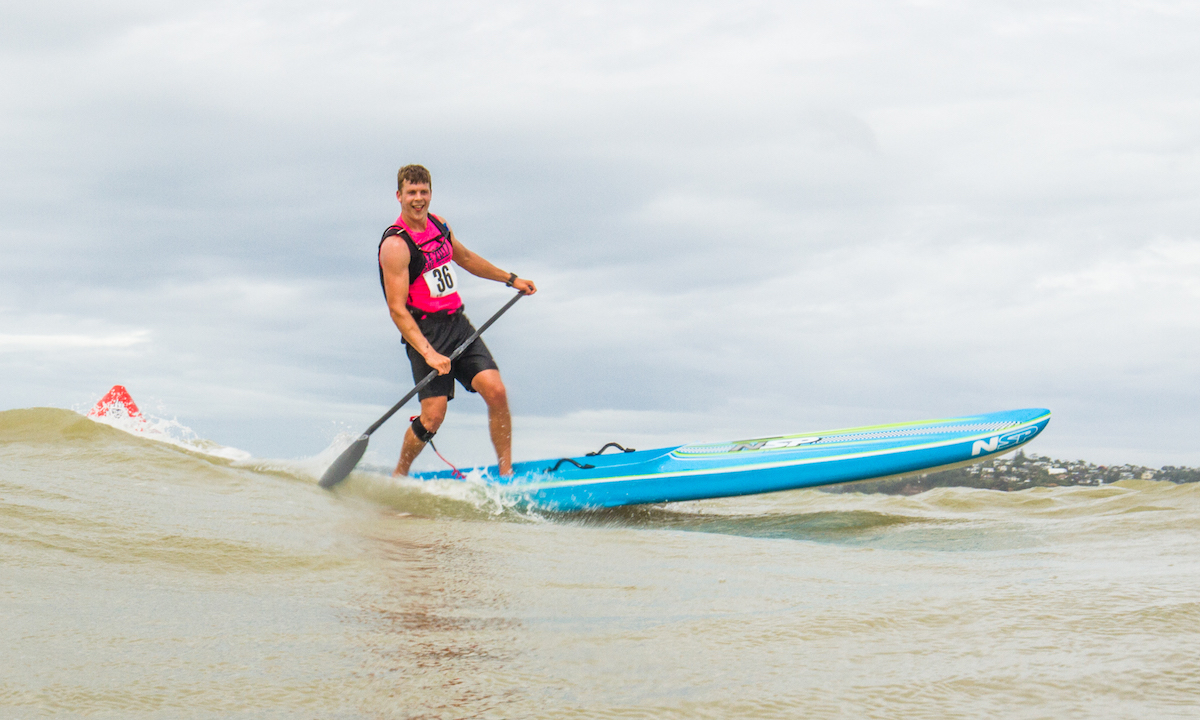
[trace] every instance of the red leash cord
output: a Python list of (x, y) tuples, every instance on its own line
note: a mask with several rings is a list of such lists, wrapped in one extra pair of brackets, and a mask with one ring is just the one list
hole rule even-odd
[[(466, 478), (457, 468), (438, 451), (431, 438), (427, 444), (432, 448), (437, 456), (451, 468), (453, 477), (462, 480), (466, 480)], [(420, 416), (414, 416), (410, 418), (410, 422), (414, 420)]]
[(431, 438), (428, 443), (437, 455), (444, 462), (452, 469), (452, 473), (455, 478), (462, 480), (466, 480), (466, 477), (438, 451)]

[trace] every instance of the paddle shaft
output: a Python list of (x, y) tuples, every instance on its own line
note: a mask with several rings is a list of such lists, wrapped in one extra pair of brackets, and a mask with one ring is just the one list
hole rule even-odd
[[(370, 435), (383, 424), (407, 402), (439, 374), (434, 369), (385, 414), (374, 423), (358, 438), (345, 449), (326, 470), (319, 482), (320, 487), (328, 489), (343, 481), (353, 470), (366, 451)], [(452, 352), (449, 358), (454, 360), (524, 294), (519, 292), (486, 322)]]
[[(436, 370), (432, 370), (386, 413), (368, 428), (363, 435), (370, 436), (374, 432), (396, 413), (424, 387), (439, 375)], [(475, 340), (524, 295), (525, 293), (519, 292), (489, 319), (484, 323), (466, 340), (462, 343), (448, 356), (451, 362), (464, 352)]]

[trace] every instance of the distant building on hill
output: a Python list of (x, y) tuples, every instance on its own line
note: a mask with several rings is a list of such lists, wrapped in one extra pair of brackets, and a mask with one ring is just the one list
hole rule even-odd
[(1099, 466), (1083, 461), (1063, 461), (1033, 454), (1026, 455), (1023, 450), (1013, 455), (986, 461), (968, 467), (891, 480), (865, 481), (821, 488), (830, 492), (855, 492), (897, 494), (914, 494), (938, 487), (970, 487), (1006, 491), (1020, 490), (1042, 486), (1087, 485), (1098, 486), (1125, 480), (1145, 480), (1183, 483), (1200, 482), (1200, 469), (1184, 467), (1167, 466), (1157, 469), (1133, 465)]

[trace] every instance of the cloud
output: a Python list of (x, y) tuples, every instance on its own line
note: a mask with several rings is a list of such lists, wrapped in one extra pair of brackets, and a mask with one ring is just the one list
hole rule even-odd
[[(1187, 2), (1148, 5), (726, 2), (598, 3), (373, 2), (146, 3), (127, 0), (100, 5), (63, 2), (0, 10), (0, 307), (0, 333), (30, 346), (2, 357), (12, 384), (0, 394), (3, 406), (83, 403), (117, 381), (157, 398), (205, 435), (262, 453), (299, 454), (326, 439), (331, 425), (363, 425), (407, 388), (408, 372), (377, 288), (375, 244), (396, 213), (392, 183), (399, 164), (422, 161), (434, 170), (434, 205), (472, 250), (538, 281), (543, 292), (518, 306), (487, 334), (531, 433), (547, 433), (558, 417), (606, 436), (609, 423), (660, 422), (699, 433), (740, 426), (755, 434), (1044, 405), (1058, 413), (1041, 446), (1119, 462), (1200, 457), (1183, 428), (1196, 426), (1196, 230), (1200, 212), (1200, 110), (1190, 98), (1200, 58), (1194, 42), (1200, 14)], [(481, 321), (508, 296), (506, 288), (467, 280), (469, 314)], [(478, 398), (464, 397), (454, 412), (478, 419)]]
[(19, 334), (0, 334), (0, 352), (39, 351), (55, 351), (76, 349), (113, 348), (129, 348), (149, 341), (150, 330), (141, 330), (131, 332), (108, 335), (61, 334), (57, 335)]

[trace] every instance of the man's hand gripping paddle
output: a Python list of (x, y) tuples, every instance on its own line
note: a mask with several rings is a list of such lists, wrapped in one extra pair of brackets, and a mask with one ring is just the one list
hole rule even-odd
[[(411, 390), (385, 414), (374, 423), (341, 454), (325, 472), (318, 484), (323, 488), (330, 489), (346, 478), (359, 462), (367, 448), (370, 436), (423, 388), (439, 374), (433, 369)], [(524, 292), (519, 292), (450, 354), (450, 360), (454, 360), (504, 313), (523, 296)]]

